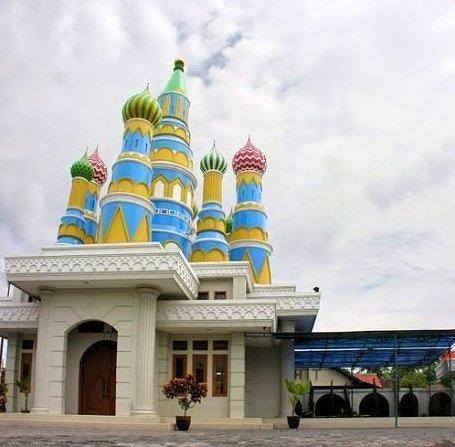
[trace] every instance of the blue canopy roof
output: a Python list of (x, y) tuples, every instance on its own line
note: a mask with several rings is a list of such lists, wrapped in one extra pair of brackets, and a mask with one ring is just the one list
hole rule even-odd
[(298, 333), (274, 333), (275, 337), (279, 339), (294, 339), (295, 357), (295, 368), (361, 368), (417, 366), (422, 366), (430, 364), (437, 360), (455, 344), (455, 330), (416, 330), (414, 331), (374, 331), (352, 332)]

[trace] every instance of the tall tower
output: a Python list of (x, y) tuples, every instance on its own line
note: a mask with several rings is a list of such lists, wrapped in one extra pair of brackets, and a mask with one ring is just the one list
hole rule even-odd
[(62, 218), (58, 231), (57, 244), (79, 245), (84, 243), (86, 235), (86, 223), (84, 217), (84, 210), (89, 184), (93, 178), (94, 172), (88, 158), (87, 152), (83, 157), (75, 162), (71, 167), (72, 184), (66, 212)]
[(187, 259), (191, 249), (191, 241), (190, 237), (194, 215), (192, 209), (196, 179), (192, 172), (193, 166), (193, 154), (190, 148), (190, 133), (187, 122), (190, 103), (186, 96), (186, 91), (184, 75), (184, 61), (177, 59), (175, 63), (174, 69), (169, 81), (158, 99), (163, 112), (163, 119), (157, 129), (152, 143), (151, 164), (153, 168), (152, 191), (152, 202), (156, 208), (156, 213), (153, 219), (153, 241), (159, 242), (166, 246), (179, 247)]
[(267, 217), (262, 204), (262, 176), (266, 170), (267, 164), (265, 155), (251, 143), (250, 137), (245, 146), (235, 153), (232, 164), (236, 179), (237, 203), (232, 214), (232, 231), (230, 235), (230, 261), (248, 260), (252, 269), (255, 283), (262, 284), (271, 284), (271, 276), (269, 257), (273, 251), (268, 242), (268, 234), (266, 229)]
[(98, 149), (97, 148), (89, 158), (89, 161), (93, 169), (94, 175), (93, 179), (89, 183), (84, 210), (84, 216), (86, 227), (86, 233), (84, 243), (88, 244), (92, 244), (96, 242), (98, 227), (98, 221), (97, 208), (101, 189), (107, 179), (108, 174), (108, 170), (106, 165), (99, 155)]
[(107, 195), (100, 200), (101, 211), (97, 243), (151, 242), (151, 224), (155, 209), (150, 200), (150, 187), (152, 179), (152, 170), (150, 162), (150, 150), (155, 127), (160, 121), (162, 114), (159, 104), (152, 96), (147, 87), (144, 91), (131, 97), (125, 104), (122, 111), (124, 126), (123, 142), (121, 152), (112, 168), (112, 176)]
[(222, 209), (222, 187), (223, 175), (226, 171), (227, 167), (227, 163), (222, 154), (217, 151), (214, 143), (212, 149), (201, 159), (200, 168), (204, 176), (203, 197), (203, 202), (202, 207), (198, 215), (197, 232), (197, 237), (192, 246), (192, 250), (190, 260), (194, 262), (217, 262), (229, 260), (229, 245), (226, 241), (225, 228), (225, 215)]

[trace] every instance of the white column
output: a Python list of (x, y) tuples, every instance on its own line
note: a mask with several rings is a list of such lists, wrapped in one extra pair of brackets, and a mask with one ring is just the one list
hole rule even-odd
[(135, 404), (131, 415), (144, 416), (157, 416), (156, 410), (155, 381), (155, 354), (156, 332), (156, 304), (160, 291), (156, 289), (143, 287), (137, 289), (137, 322), (136, 345), (136, 371)]
[(49, 352), (48, 339), (49, 318), (50, 310), (50, 300), (55, 291), (52, 289), (42, 288), (40, 292), (41, 301), (38, 325), (38, 332), (36, 354), (34, 389), (34, 395), (33, 404), (31, 409), (31, 413), (49, 413), (49, 408), (49, 359), (48, 350)]
[(245, 341), (243, 333), (232, 333), (231, 339), (230, 360), (230, 393), (229, 391), (230, 399), (230, 418), (245, 418)]
[[(295, 380), (294, 350), (294, 340), (287, 340), (285, 339), (281, 341), (281, 416), (284, 417), (292, 414), (292, 411), (287, 390), (285, 384), (285, 379), (291, 380)], [(295, 320), (290, 319), (281, 321), (281, 332), (295, 332)]]
[(18, 375), (19, 353), (20, 352), (19, 345), (19, 338), (18, 334), (9, 334), (7, 341), (8, 342), (7, 349), (7, 356), (5, 365), (6, 367), (5, 376), (5, 380), (8, 387), (7, 403), (6, 406), (8, 412), (16, 412), (20, 410), (18, 402), (18, 388), (16, 384), (16, 380), (19, 379)]

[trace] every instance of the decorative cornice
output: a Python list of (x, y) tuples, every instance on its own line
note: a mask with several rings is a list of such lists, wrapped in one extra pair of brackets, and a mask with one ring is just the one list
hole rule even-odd
[(8, 304), (0, 303), (0, 328), (9, 328), (13, 327), (17, 329), (34, 327), (38, 327), (38, 323), (40, 304), (31, 303), (13, 304)]
[(43, 255), (37, 256), (9, 257), (5, 259), (5, 268), (8, 280), (12, 283), (21, 284), (27, 291), (31, 288), (35, 289), (40, 286), (51, 286), (57, 288), (66, 281), (72, 283), (79, 282), (81, 288), (87, 280), (96, 285), (97, 281), (102, 288), (108, 280), (115, 282), (111, 287), (120, 281), (123, 286), (145, 284), (156, 279), (164, 280), (171, 279), (178, 285), (183, 294), (190, 298), (195, 298), (197, 294), (199, 283), (188, 263), (179, 250), (163, 249), (161, 244), (92, 244), (75, 247), (71, 246), (48, 247), (43, 250)]
[[(254, 290), (247, 296), (253, 298), (272, 297), (285, 296), (287, 297), (295, 295), (296, 291), (296, 286), (292, 285), (261, 285), (255, 284)], [(305, 296), (312, 296), (315, 294), (305, 294)]]
[(230, 243), (231, 249), (240, 248), (244, 248), (255, 247), (263, 249), (267, 251), (269, 255), (273, 252), (273, 249), (271, 245), (266, 242), (261, 241), (257, 240), (247, 239), (238, 239), (236, 240), (231, 240)]
[(170, 161), (158, 160), (152, 160), (151, 163), (152, 169), (158, 168), (174, 170), (179, 171), (189, 177), (194, 189), (197, 185), (197, 179), (191, 170), (183, 166)]
[(155, 207), (153, 203), (149, 200), (139, 195), (125, 192), (112, 192), (105, 196), (100, 200), (100, 208), (112, 202), (116, 203), (121, 202), (119, 203), (125, 202), (141, 206), (147, 209), (151, 214), (155, 214)]
[(290, 297), (280, 297), (275, 300), (276, 304), (277, 312), (285, 311), (287, 313), (291, 312), (290, 311), (298, 313), (304, 311), (305, 314), (308, 311), (313, 312), (317, 312), (319, 309), (320, 299), (320, 295), (309, 296), (301, 295), (302, 296)]
[(176, 301), (158, 302), (157, 309), (157, 324), (158, 328), (169, 328), (175, 326), (193, 326), (201, 328), (206, 328), (211, 326), (220, 327), (220, 326), (227, 327), (239, 326), (246, 327), (275, 327), (276, 319), (276, 313), (275, 302), (254, 300), (249, 301), (243, 300), (229, 300), (225, 301)]

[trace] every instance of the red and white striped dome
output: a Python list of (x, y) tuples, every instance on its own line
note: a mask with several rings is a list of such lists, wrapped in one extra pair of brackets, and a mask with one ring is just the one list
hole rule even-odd
[(237, 175), (242, 172), (247, 171), (254, 171), (260, 173), (261, 175), (265, 172), (267, 167), (267, 163), (265, 155), (257, 148), (252, 144), (249, 136), (246, 145), (237, 151), (233, 158), (232, 165), (235, 174)]
[(106, 165), (99, 155), (97, 148), (89, 158), (89, 161), (92, 167), (94, 172), (94, 176), (93, 180), (101, 186), (106, 182), (108, 175), (108, 169)]

